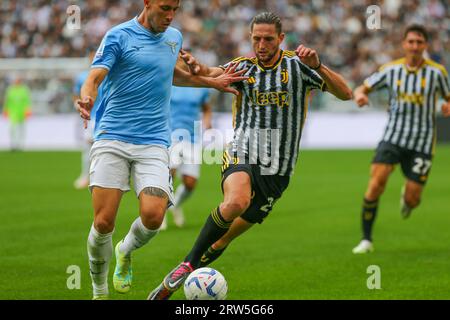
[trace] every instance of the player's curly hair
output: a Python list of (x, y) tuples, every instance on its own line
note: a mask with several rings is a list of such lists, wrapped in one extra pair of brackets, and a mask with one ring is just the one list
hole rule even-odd
[(282, 31), (282, 23), (280, 18), (275, 14), (271, 12), (263, 12), (258, 14), (252, 19), (251, 26), (251, 31), (253, 31), (253, 26), (256, 24), (274, 24), (279, 35)]

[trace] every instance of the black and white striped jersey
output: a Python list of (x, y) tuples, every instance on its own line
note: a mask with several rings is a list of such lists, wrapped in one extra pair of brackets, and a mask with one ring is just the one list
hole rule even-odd
[(443, 66), (430, 60), (425, 60), (423, 64), (415, 70), (410, 70), (406, 64), (405, 57), (387, 64), (381, 67), (378, 72), (374, 73), (364, 81), (364, 85), (371, 91), (383, 88), (387, 88), (389, 92), (389, 120), (384, 133), (382, 140), (409, 150), (413, 150), (427, 154), (433, 154), (436, 137), (435, 114), (438, 93), (446, 100), (450, 98), (450, 91), (447, 71)]
[(325, 83), (318, 73), (303, 64), (293, 51), (282, 51), (279, 60), (271, 67), (265, 67), (255, 58), (240, 57), (230, 62), (239, 64), (236, 70), (249, 69), (245, 74), (249, 79), (234, 85), (240, 93), (233, 101), (233, 117), (234, 137), (230, 151), (251, 164), (258, 164), (262, 174), (287, 176), (292, 175), (298, 156), (301, 135), (307, 112), (309, 95), (312, 89), (319, 89), (324, 90)]

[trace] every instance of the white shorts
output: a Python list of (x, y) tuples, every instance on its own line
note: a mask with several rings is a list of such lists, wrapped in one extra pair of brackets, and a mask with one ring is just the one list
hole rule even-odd
[(119, 189), (125, 192), (130, 190), (130, 176), (133, 179), (136, 196), (138, 197), (143, 189), (149, 187), (155, 187), (161, 189), (168, 195), (169, 201), (169, 205), (174, 202), (172, 180), (169, 167), (169, 156), (168, 149), (162, 146), (154, 145), (136, 145), (115, 140), (99, 140), (94, 143), (91, 149), (90, 158), (90, 190), (94, 186), (109, 188)]
[(193, 143), (188, 141), (180, 141), (173, 144), (170, 149), (170, 169), (177, 169), (177, 175), (183, 176), (184, 175), (192, 177), (198, 179), (200, 175), (200, 166), (202, 159), (202, 148), (201, 144), (197, 143)]

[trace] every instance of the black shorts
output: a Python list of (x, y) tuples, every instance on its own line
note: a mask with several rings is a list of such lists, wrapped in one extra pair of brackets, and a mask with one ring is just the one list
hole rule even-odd
[(379, 163), (396, 165), (396, 164), (400, 163), (403, 174), (409, 179), (423, 185), (426, 183), (429, 175), (432, 163), (432, 155), (426, 154), (424, 153), (406, 149), (396, 145), (383, 141), (377, 147), (375, 156), (372, 163)]
[(270, 175), (261, 175), (260, 167), (256, 164), (249, 164), (241, 163), (235, 158), (230, 161), (224, 157), (224, 162), (222, 168), (222, 192), (223, 190), (223, 183), (228, 176), (235, 172), (245, 172), (250, 176), (252, 191), (252, 199), (249, 207), (240, 217), (250, 223), (262, 223), (272, 210), (275, 203), (280, 197), (289, 184), (290, 176)]

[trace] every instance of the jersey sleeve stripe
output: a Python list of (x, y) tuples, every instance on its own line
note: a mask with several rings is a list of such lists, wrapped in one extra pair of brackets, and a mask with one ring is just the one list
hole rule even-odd
[(110, 67), (106, 65), (100, 64), (95, 64), (97, 65), (93, 65), (92, 64), (91, 69), (100, 68), (107, 69), (109, 72), (110, 68)]

